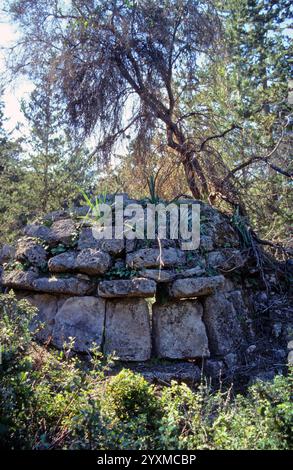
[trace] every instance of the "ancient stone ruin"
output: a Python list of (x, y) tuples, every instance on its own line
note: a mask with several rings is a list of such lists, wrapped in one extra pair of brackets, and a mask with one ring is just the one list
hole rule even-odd
[[(123, 361), (147, 361), (153, 357), (172, 360), (195, 359), (199, 365), (203, 359), (206, 367), (230, 367), (237, 362), (251, 335), (249, 307), (243, 285), (235, 275), (244, 267), (246, 260), (241, 251), (239, 237), (228, 217), (206, 204), (201, 203), (201, 239), (199, 249), (191, 251), (182, 251), (179, 240), (166, 239), (162, 240), (97, 240), (93, 235), (90, 221), (83, 218), (89, 209), (83, 206), (51, 213), (42, 220), (27, 226), (13, 251), (7, 249), (3, 260), (2, 285), (6, 289), (14, 289), (18, 297), (26, 299), (38, 308), (37, 322), (42, 322), (42, 328), (37, 332), (38, 339), (59, 348), (71, 337), (75, 338), (74, 349), (78, 352), (87, 352), (94, 344), (107, 354), (113, 353)], [(125, 204), (132, 200), (124, 195)]]

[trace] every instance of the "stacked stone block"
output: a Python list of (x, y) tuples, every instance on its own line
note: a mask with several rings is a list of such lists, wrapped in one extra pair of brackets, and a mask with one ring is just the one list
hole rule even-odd
[(140, 240), (96, 240), (90, 225), (80, 221), (80, 214), (86, 212), (81, 208), (77, 208), (71, 214), (61, 211), (49, 214), (43, 224), (36, 223), (26, 227), (25, 234), (14, 249), (5, 249), (5, 262), (2, 274), (2, 285), (4, 289), (14, 289), (19, 298), (25, 298), (38, 308), (38, 314), (34, 322), (44, 325), (37, 333), (39, 340), (48, 342), (61, 349), (63, 344), (74, 337), (74, 350), (85, 353), (95, 345), (106, 354), (112, 354), (124, 361), (146, 361), (152, 357), (171, 359), (222, 358), (237, 351), (245, 339), (245, 322), (247, 318), (247, 310), (240, 286), (236, 287), (225, 275), (231, 270), (240, 268), (246, 263), (239, 249), (239, 240), (233, 228), (225, 216), (209, 206), (202, 204), (201, 212), (206, 220), (199, 249), (189, 253), (180, 249), (180, 241), (162, 240), (159, 247), (156, 240), (152, 242)]

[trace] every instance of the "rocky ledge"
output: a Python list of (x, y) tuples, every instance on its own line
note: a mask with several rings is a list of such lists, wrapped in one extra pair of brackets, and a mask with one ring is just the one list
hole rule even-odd
[[(41, 221), (36, 221), (25, 228), (24, 235), (14, 247), (4, 246), (0, 255), (0, 261), (3, 266), (1, 282), (4, 290), (14, 289), (19, 298), (25, 298), (37, 308), (38, 312), (35, 323), (43, 323), (37, 334), (39, 340), (48, 342), (60, 349), (70, 338), (74, 338), (74, 350), (86, 353), (94, 344), (107, 354), (114, 354), (123, 361), (147, 361), (152, 357), (181, 360), (210, 358), (211, 364), (237, 361), (241, 350), (246, 348), (251, 336), (248, 317), (248, 307), (242, 284), (231, 280), (230, 271), (239, 272), (245, 266), (246, 260), (241, 251), (238, 235), (227, 217), (206, 204), (201, 203), (201, 239), (199, 249), (183, 252), (180, 240), (141, 240), (115, 239), (99, 240), (95, 238), (90, 221), (81, 218), (89, 211), (86, 207), (73, 208), (72, 212), (60, 211), (49, 214)], [(199, 368), (190, 365), (190, 372), (193, 377), (199, 377)], [(171, 370), (162, 375), (169, 378), (179, 371)]]

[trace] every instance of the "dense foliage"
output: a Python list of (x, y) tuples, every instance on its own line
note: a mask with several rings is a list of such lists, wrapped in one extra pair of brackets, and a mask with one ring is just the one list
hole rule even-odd
[[(291, 105), (288, 101), (291, 46), (288, 38), (291, 1), (256, 0), (197, 2), (186, 0), (168, 0), (164, 2), (92, 1), (59, 2), (6, 0), (4, 9), (17, 24), (20, 40), (8, 56), (9, 69), (14, 76), (24, 72), (36, 87), (29, 100), (21, 106), (27, 120), (28, 134), (17, 140), (7, 135), (1, 140), (0, 197), (1, 238), (7, 241), (15, 237), (21, 224), (47, 210), (54, 210), (71, 203), (81, 187), (89, 191), (102, 184), (111, 191), (125, 191), (134, 196), (146, 197), (149, 178), (153, 179), (157, 195), (166, 199), (189, 193), (227, 209), (238, 206), (261, 236), (290, 247), (292, 163), (290, 148), (292, 137)], [(85, 135), (92, 148), (91, 154), (85, 147)], [(3, 123), (2, 110), (0, 118), (2, 137)]]
[(194, 391), (186, 385), (173, 382), (170, 387), (158, 388), (150, 384), (141, 376), (125, 369), (115, 376), (107, 375), (112, 365), (111, 358), (103, 359), (95, 349), (91, 352), (90, 362), (79, 359), (70, 353), (70, 345), (65, 346), (64, 351), (58, 353), (40, 347), (32, 341), (29, 327), (35, 311), (24, 301), (19, 302), (10, 294), (0, 297), (0, 336), (2, 359), (0, 374), (0, 447), (14, 449), (287, 449), (292, 448), (292, 437), (293, 407), (290, 397), (292, 386), (292, 374), (276, 377), (273, 383), (258, 382), (249, 388), (247, 395), (231, 396), (231, 390), (213, 392), (204, 382)]
[[(284, 262), (292, 246), (289, 229), (292, 222), (292, 160), (289, 155), (292, 138), (292, 107), (288, 99), (291, 44), (288, 35), (291, 2), (287, 0), (163, 0), (75, 0), (71, 2), (44, 0), (4, 0), (4, 11), (18, 27), (18, 43), (7, 53), (9, 76), (26, 76), (36, 87), (21, 107), (26, 124), (16, 132), (7, 132), (4, 103), (0, 98), (0, 246), (17, 239), (24, 225), (40, 218), (47, 212), (71, 206), (81, 194), (126, 191), (133, 197), (170, 200), (190, 194), (230, 212), (241, 235), (249, 238), (249, 248), (253, 247), (259, 269), (263, 261), (249, 225), (261, 236), (285, 247), (277, 251)], [(213, 390), (204, 382), (195, 390), (177, 382), (163, 389), (149, 384), (142, 376), (125, 369), (115, 376), (111, 376), (112, 358), (104, 359), (95, 348), (87, 359), (72, 355), (70, 343), (61, 353), (40, 346), (31, 339), (34, 308), (10, 295), (0, 296), (0, 448), (24, 449), (291, 449), (292, 405), (290, 401), (291, 374), (276, 377), (273, 383), (258, 382), (244, 395), (234, 396), (232, 390)]]

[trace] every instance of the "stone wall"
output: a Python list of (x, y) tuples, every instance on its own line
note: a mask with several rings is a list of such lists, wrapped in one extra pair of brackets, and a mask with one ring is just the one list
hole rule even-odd
[[(39, 340), (49, 342), (59, 349), (70, 337), (75, 337), (74, 350), (85, 353), (95, 343), (105, 354), (114, 353), (123, 361), (146, 361), (152, 357), (171, 359), (206, 358), (231, 364), (236, 361), (240, 350), (245, 347), (249, 328), (248, 312), (241, 284), (232, 280), (231, 274), (243, 269), (246, 261), (241, 252), (238, 236), (227, 217), (209, 206), (201, 203), (201, 240), (199, 249), (188, 252), (181, 250), (180, 241), (168, 239), (164, 240), (95, 240), (90, 223), (81, 218), (87, 211), (86, 207), (75, 208), (71, 211), (60, 211), (49, 214), (41, 221), (27, 226), (22, 237), (14, 249), (6, 247), (2, 251), (2, 284), (5, 289), (14, 289), (18, 297), (27, 299), (39, 309), (35, 322), (41, 322), (43, 326), (37, 334)], [(129, 198), (125, 196), (125, 203), (129, 203)]]

